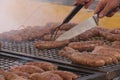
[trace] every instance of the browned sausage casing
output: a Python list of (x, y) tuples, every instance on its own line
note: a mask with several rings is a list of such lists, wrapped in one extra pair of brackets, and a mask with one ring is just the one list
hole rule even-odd
[(55, 70), (57, 71), (51, 71), (55, 74), (59, 74), (58, 75), (64, 79), (62, 80), (75, 80), (79, 77), (77, 75), (71, 72), (65, 71)]
[[(40, 39), (47, 41), (51, 41), (51, 34), (47, 34), (45, 35)], [(55, 39), (56, 39), (61, 35), (56, 35)]]
[(105, 61), (102, 59), (98, 57), (94, 57), (93, 55), (89, 54), (72, 54), (70, 58), (73, 63), (80, 65), (84, 65), (94, 67), (100, 67), (105, 65)]
[(112, 44), (113, 49), (114, 48), (116, 48), (120, 49), (120, 41), (114, 41)]
[[(43, 36), (42, 35), (41, 39), (46, 41), (50, 41), (51, 39), (51, 34), (47, 34)], [(63, 31), (58, 31), (58, 32), (55, 39), (56, 39), (62, 34), (67, 31), (61, 30)]]
[(114, 63), (111, 57), (106, 55), (95, 54), (92, 56), (103, 59), (104, 60), (106, 65), (113, 64)]
[(118, 63), (118, 60), (120, 60), (120, 53), (118, 49), (106, 47), (104, 46), (100, 46), (96, 47), (94, 51), (91, 53), (95, 54), (99, 54), (108, 56), (112, 58), (114, 63)]
[(117, 28), (110, 30), (111, 33), (116, 34), (120, 34), (120, 28)]
[(0, 80), (5, 80), (5, 77), (2, 75), (0, 75)]
[(120, 34), (114, 34), (107, 31), (106, 32), (104, 31), (99, 31), (101, 37), (103, 37), (107, 39), (108, 40), (113, 41), (117, 41), (115, 40), (120, 41)]
[(83, 42), (73, 42), (68, 45), (70, 47), (77, 50), (82, 51), (92, 51), (95, 47), (96, 46), (104, 45), (104, 42), (102, 41), (87, 41)]
[(107, 63), (104, 62), (106, 61), (102, 59), (104, 58), (96, 57), (92, 54), (86, 54), (88, 53), (84, 54), (79, 53), (81, 52), (68, 51), (62, 50), (63, 51), (59, 53), (59, 54), (68, 58), (72, 61), (72, 63), (80, 65), (84, 65), (94, 67), (98, 67), (103, 66)]
[(63, 56), (64, 57), (69, 58), (73, 53), (76, 54), (81, 54), (79, 51), (74, 49), (70, 47), (65, 47), (65, 48), (59, 51), (59, 55)]
[(6, 80), (28, 80), (24, 78), (19, 76), (14, 73), (10, 72), (6, 72), (4, 73), (5, 79)]
[(51, 63), (47, 62), (29, 62), (25, 64), (28, 65), (33, 65), (38, 67), (41, 68), (46, 71), (57, 70), (57, 66)]
[[(63, 25), (60, 29), (61, 30), (66, 30), (66, 31), (72, 28), (78, 24), (75, 23), (67, 23)], [(51, 28), (51, 30), (53, 30), (59, 25), (61, 24), (59, 23), (49, 23), (45, 25)]]
[(49, 49), (58, 48), (66, 46), (69, 42), (70, 41), (39, 41), (35, 43), (35, 47), (39, 49)]
[(25, 79), (28, 79), (30, 75), (31, 74), (29, 74), (25, 72), (17, 71), (13, 71), (15, 72), (11, 72)]
[(99, 30), (98, 32), (99, 28), (98, 26), (97, 28), (93, 28), (87, 31), (86, 31), (78, 36), (80, 40), (84, 40), (88, 39), (92, 37), (99, 36)]
[(35, 73), (30, 76), (30, 79), (33, 80), (63, 80), (60, 76), (51, 72), (44, 72), (40, 74), (39, 73)]
[(23, 66), (12, 67), (10, 71), (15, 72), (19, 71), (29, 73), (29, 74), (36, 73), (40, 73), (44, 72), (44, 70), (38, 67), (31, 65), (21, 65)]

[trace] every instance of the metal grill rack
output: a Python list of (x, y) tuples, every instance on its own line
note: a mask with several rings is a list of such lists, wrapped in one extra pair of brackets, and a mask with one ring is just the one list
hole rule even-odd
[[(40, 61), (40, 60), (29, 58), (28, 57), (16, 56), (12, 54), (8, 54), (4, 52), (0, 52), (0, 68), (5, 70), (9, 70), (11, 68), (9, 67), (15, 66), (19, 66), (31, 61)], [(84, 70), (80, 69), (82, 70), (75, 68), (71, 67), (62, 65), (59, 65), (56, 63), (56, 66), (57, 64), (60, 70), (63, 70), (70, 71), (79, 75), (79, 78), (76, 80), (87, 80), (91, 79), (92, 80), (97, 80), (95, 79), (100, 80), (103, 79), (101, 80), (106, 80), (105, 77), (106, 77), (105, 74), (101, 73), (94, 72), (92, 71)]]
[[(34, 56), (38, 56), (36, 57), (40, 56), (52, 59), (62, 61), (69, 63), (71, 62), (69, 59), (62, 57), (59, 55), (58, 56), (58, 51), (61, 49), (52, 49), (46, 50), (48, 49), (43, 50), (39, 50), (34, 47), (34, 42), (36, 41), (32, 41), (20, 42), (21, 43), (16, 42), (2, 41), (1, 42), (3, 43), (3, 47), (2, 48), (6, 50), (17, 52), (19, 52), (30, 55)], [(99, 37), (96, 37), (89, 39), (89, 41), (94, 40), (101, 40), (105, 42), (109, 45), (111, 45), (111, 42), (104, 39), (105, 38)]]
[[(71, 64), (71, 61), (68, 59), (64, 58), (59, 55), (58, 56), (58, 51), (61, 49), (54, 49), (46, 50), (48, 49), (43, 50), (39, 50), (34, 47), (34, 42), (36, 41), (32, 41), (20, 42), (21, 43), (16, 42), (2, 41), (1, 41), (4, 45), (2, 47), (2, 51), (3, 51), (7, 52), (6, 51), (10, 54), (13, 53), (19, 55), (28, 56), (36, 59), (47, 60), (45, 61), (55, 62), (53, 63), (58, 62), (60, 64), (61, 64), (74, 67), (80, 68), (84, 69), (97, 71), (107, 73), (107, 76), (110, 76), (107, 78), (113, 79), (115, 77), (120, 76), (120, 63), (116, 65), (114, 64), (101, 67), (97, 68), (87, 67), (88, 66), (79, 65)], [(87, 41), (96, 40), (101, 40), (105, 42), (109, 45), (111, 45), (111, 42), (107, 40), (103, 39), (105, 38), (99, 37), (94, 37), (92, 38), (91, 38)]]
[(19, 43), (15, 42), (8, 42), (4, 41), (6, 42), (2, 41), (3, 45), (4, 44), (2, 48), (6, 50), (17, 52), (19, 52), (30, 55), (35, 56), (39, 56), (46, 57), (51, 59), (60, 60), (67, 62), (69, 62), (71, 61), (67, 59), (63, 57), (62, 57), (57, 54), (60, 49), (54, 49), (46, 50), (48, 49), (43, 50), (39, 50), (34, 47), (34, 42), (30, 41), (32, 42), (23, 42)]

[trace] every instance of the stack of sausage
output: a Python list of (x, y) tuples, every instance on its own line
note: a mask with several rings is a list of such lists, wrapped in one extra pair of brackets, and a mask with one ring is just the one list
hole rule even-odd
[(37, 26), (33, 28), (33, 27), (30, 26), (24, 29), (18, 30), (12, 30), (8, 32), (1, 33), (0, 35), (0, 39), (7, 40), (21, 42), (19, 41), (31, 40), (32, 38), (41, 36), (41, 35), (44, 33), (40, 31), (40, 32), (38, 31), (42, 28), (39, 26)]
[(100, 41), (87, 41), (83, 42), (73, 42), (68, 45), (68, 47), (66, 47), (58, 53), (62, 56), (68, 58), (72, 61), (72, 63), (80, 65), (83, 65), (93, 67), (101, 67), (106, 65), (117, 64), (118, 64), (118, 63), (120, 60), (120, 41), (114, 42), (113, 42), (111, 47), (105, 44), (104, 42)]
[[(59, 36), (67, 31), (77, 25), (78, 24), (72, 23), (67, 23), (63, 25), (58, 32), (56, 36), (56, 38), (59, 37)], [(45, 26), (48, 26), (51, 30), (51, 32), (46, 34), (44, 35), (42, 35), (44, 36), (40, 39), (50, 41), (51, 33), (53, 30), (54, 32), (55, 28), (61, 23), (49, 23)]]
[[(93, 28), (85, 32), (74, 38), (70, 40), (66, 40), (69, 42), (74, 42), (82, 40), (86, 41), (87, 40), (93, 37), (102, 37), (108, 40), (109, 41), (119, 41), (116, 43), (115, 42), (113, 46), (116, 46), (117, 43), (117, 47), (119, 47), (118, 42), (119, 44), (120, 38), (120, 29), (119, 28), (110, 30), (98, 27), (94, 28)], [(57, 48), (63, 46), (61, 47), (66, 46), (63, 44), (67, 41), (50, 41), (50, 35), (49, 33), (49, 37), (48, 37), (48, 33), (47, 35), (44, 35), (42, 39), (44, 40), (40, 41), (39, 41), (35, 43), (35, 47), (39, 49), (44, 49)], [(49, 38), (49, 39), (45, 39), (47, 38)], [(83, 44), (82, 44), (82, 45), (86, 46)], [(57, 45), (60, 44), (62, 45)], [(53, 46), (55, 47), (50, 47)], [(49, 41), (46, 41), (47, 40)], [(46, 44), (43, 44), (44, 43)], [(67, 46), (67, 43), (66, 44)]]
[(57, 70), (57, 66), (51, 63), (45, 62), (29, 62), (24, 65), (13, 67), (8, 71), (0, 70), (0, 80), (75, 80), (79, 77), (77, 75), (71, 72), (65, 71)]
[[(19, 30), (12, 30), (8, 32), (1, 33), (0, 35), (0, 39), (14, 41), (19, 42), (24, 41), (33, 40), (37, 38), (39, 38), (45, 40), (50, 40), (50, 36), (51, 32), (52, 31), (60, 24), (58, 23), (50, 23), (46, 24), (44, 27), (38, 26), (27, 26), (26, 28)], [(75, 23), (69, 23), (64, 25), (60, 28), (60, 32), (58, 32), (58, 35), (56, 36), (58, 36), (66, 31), (70, 29), (76, 25)]]
[[(60, 24), (58, 23), (49, 23), (44, 26), (46, 27), (36, 26), (29, 26), (23, 29), (19, 30), (12, 30), (8, 32), (1, 33), (0, 35), (0, 39), (15, 41), (19, 41), (17, 42), (23, 41), (32, 40), (36, 38), (40, 38), (40, 39), (49, 41), (50, 39), (51, 32)], [(94, 28), (85, 32), (82, 34), (72, 39), (73, 41), (80, 40), (85, 40), (95, 36), (101, 36), (107, 39), (112, 41), (119, 40), (120, 40), (120, 35), (119, 37), (120, 32), (120, 28), (110, 30), (106, 29), (104, 29), (97, 27), (98, 28)], [(76, 25), (78, 24), (72, 23), (68, 23), (66, 24), (65, 24), (61, 27), (59, 32), (58, 33), (56, 38), (65, 32), (72, 28)]]

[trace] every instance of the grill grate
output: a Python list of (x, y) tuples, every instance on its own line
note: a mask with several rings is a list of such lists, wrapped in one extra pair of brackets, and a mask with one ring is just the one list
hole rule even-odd
[[(20, 43), (16, 42), (5, 41), (1, 41), (4, 45), (3, 44), (2, 49), (15, 52), (18, 52), (18, 54), (23, 53), (23, 54), (27, 54), (35, 57), (43, 57), (49, 59), (51, 59), (55, 61), (60, 61), (61, 63), (61, 61), (65, 63), (71, 64), (71, 61), (70, 60), (59, 55), (58, 52), (60, 49), (52, 49), (46, 50), (48, 49), (40, 50), (39, 50), (34, 47), (34, 43), (36, 40), (35, 41), (31, 41), (21, 42)], [(102, 37), (93, 37), (87, 40), (88, 41), (99, 40), (103, 41), (108, 45), (110, 46), (111, 45), (111, 41), (109, 41), (105, 39)], [(102, 66), (104, 67), (99, 67), (99, 69), (107, 68), (110, 67), (108, 68), (113, 68), (114, 66), (118, 66), (113, 64), (112, 65)], [(119, 63), (118, 65), (120, 65)]]
[[(20, 54), (22, 53), (31, 55), (35, 57), (36, 57), (36, 60), (39, 56), (41, 57), (48, 58), (46, 59), (51, 59), (57, 62), (57, 61), (64, 62), (64, 65), (72, 64), (71, 63), (71, 61), (58, 55), (57, 52), (61, 49), (57, 49), (43, 50), (37, 50), (34, 46), (34, 41), (23, 42), (19, 43), (15, 42), (2, 41), (2, 42), (4, 45), (3, 44), (2, 49), (4, 49), (10, 51), (12, 51), (7, 54), (12, 54), (11, 52), (14, 52), (16, 54)], [(7, 70), (12, 66), (22, 65), (23, 64), (27, 62), (27, 61), (15, 58), (13, 59), (14, 58), (0, 56), (0, 68), (4, 68), (3, 69)], [(109, 75), (107, 76), (115, 74), (117, 74), (115, 73), (120, 71), (120, 66), (119, 64), (117, 65), (110, 65), (98, 68), (92, 68), (78, 65), (80, 66), (77, 67), (81, 68), (80, 67), (84, 69), (85, 69), (89, 70), (88, 69), (93, 71), (94, 70), (98, 72), (99, 71), (105, 72), (109, 72), (110, 73), (105, 76)], [(75, 72), (76, 73), (77, 73), (81, 76), (89, 76), (90, 74)], [(119, 74), (115, 75), (109, 78), (112, 79), (115, 77), (119, 76), (120, 75)], [(104, 40), (105, 41), (110, 45), (112, 44), (108, 41)], [(89, 40), (94, 40), (95, 38), (91, 39)], [(104, 80), (104, 77), (103, 79), (99, 78), (101, 79), (99, 80)], [(82, 80), (87, 80), (83, 78)], [(95, 80), (97, 79), (92, 79)], [(3, 50), (2, 52), (4, 52)], [(70, 66), (72, 65), (68, 65)], [(17, 52), (19, 53), (16, 53)]]
[[(20, 42), (21, 43), (16, 42), (2, 41), (0, 41), (4, 44), (2, 48), (6, 50), (12, 51), (19, 52), (26, 54), (32, 55), (33, 56), (37, 56), (37, 57), (41, 56), (46, 58), (46, 57), (51, 59), (63, 61), (68, 63), (72, 62), (70, 60), (59, 55), (58, 56), (58, 51), (61, 49), (52, 49), (46, 50), (48, 49), (43, 50), (39, 50), (34, 47), (34, 42), (36, 41), (32, 41)], [(94, 38), (90, 38), (89, 41), (94, 40), (101, 40), (105, 42), (106, 43), (108, 44), (106, 45), (111, 45), (111, 42), (107, 40), (106, 40), (102, 37), (92, 37)]]
[(54, 49), (46, 50), (48, 49), (43, 50), (39, 50), (34, 47), (34, 42), (23, 42), (19, 43), (15, 42), (10, 42), (2, 41), (3, 45), (4, 44), (2, 48), (6, 50), (15, 51), (15, 52), (19, 52), (31, 55), (34, 56), (38, 56), (36, 57), (40, 56), (49, 58), (57, 60), (61, 60), (66, 62), (70, 62), (71, 61), (67, 59), (63, 57), (62, 57), (57, 54), (60, 49)]
[(19, 59), (13, 58), (2, 56), (0, 56), (0, 68), (6, 70), (10, 69), (10, 67), (15, 66), (23, 65), (23, 64), (27, 62), (28, 61), (24, 61)]
[[(6, 56), (6, 55), (4, 55), (6, 53), (0, 52), (0, 67), (1, 69), (8, 70), (13, 66), (19, 66), (31, 61), (37, 61), (32, 59), (27, 60), (23, 58), (23, 59), (22, 58), (21, 59), (16, 57), (12, 57), (8, 55)], [(95, 74), (95, 72), (88, 72), (88, 71), (87, 72), (84, 72), (79, 70), (78, 72), (77, 70), (74, 70), (76, 68), (70, 69), (69, 67), (66, 67), (64, 66), (64, 67), (62, 67), (58, 65), (59, 68), (59, 70), (65, 70), (65, 71), (70, 71), (77, 74), (79, 76), (80, 79), (81, 77), (86, 77), (86, 76), (94, 75)], [(41, 61), (39, 60), (39, 61)], [(38, 60), (37, 60), (38, 61)], [(57, 64), (56, 64), (57, 65)], [(78, 80), (79, 80), (79, 79)]]

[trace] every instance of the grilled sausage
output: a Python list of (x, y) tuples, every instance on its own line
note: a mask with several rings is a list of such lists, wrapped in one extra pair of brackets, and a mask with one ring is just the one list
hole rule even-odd
[(117, 48), (120, 49), (120, 41), (114, 41), (113, 43), (112, 41), (112, 46), (113, 48)]
[(104, 31), (99, 31), (101, 37), (103, 37), (108, 40), (113, 41), (117, 41), (115, 40), (120, 41), (120, 34), (114, 34), (107, 31), (106, 32)]
[(64, 79), (62, 80), (75, 80), (79, 77), (77, 75), (71, 72), (65, 71), (55, 70), (57, 71), (51, 71), (55, 74), (59, 74), (58, 75)]
[(31, 65), (21, 65), (23, 66), (12, 67), (10, 71), (15, 72), (19, 71), (24, 72), (29, 74), (36, 73), (40, 73), (44, 72), (44, 70), (38, 67)]
[(39, 74), (41, 73), (35, 73), (30, 76), (30, 79), (33, 80), (63, 80), (60, 76), (51, 72), (42, 72), (44, 73)]
[(67, 23), (63, 25), (60, 29), (60, 30), (64, 30), (68, 31), (69, 30), (78, 24), (75, 23)]
[(78, 36), (79, 40), (84, 40), (88, 39), (92, 37), (99, 36), (99, 31), (97, 30), (99, 30), (98, 26), (97, 28), (93, 28), (87, 31), (86, 31)]
[(83, 65), (94, 67), (100, 67), (105, 65), (105, 61), (102, 59), (98, 57), (94, 57), (93, 55), (89, 54), (72, 54), (70, 58), (71, 60), (74, 64)]
[[(65, 30), (66, 31), (72, 28), (78, 24), (75, 23), (67, 23), (63, 25), (60, 29), (61, 30)], [(49, 23), (45, 25), (51, 28), (51, 30), (53, 30), (57, 27), (59, 27), (57, 26), (61, 24), (59, 23)]]
[(69, 47), (65, 47), (65, 48), (59, 51), (59, 55), (63, 56), (64, 57), (68, 58), (72, 55), (71, 54), (75, 53), (73, 54), (79, 54), (81, 53), (77, 50), (75, 50)]
[(5, 79), (6, 80), (28, 80), (26, 79), (21, 77), (11, 72), (6, 72), (4, 73)]
[(0, 75), (0, 80), (5, 80), (5, 79), (4, 75)]
[(46, 71), (57, 70), (57, 66), (51, 63), (47, 62), (29, 62), (25, 64), (28, 65), (33, 65), (38, 67)]
[(93, 54), (94, 57), (100, 58), (104, 60), (106, 65), (113, 64), (114, 63), (112, 58), (109, 56), (98, 54)]
[[(100, 67), (105, 65), (105, 61), (99, 57), (96, 57), (92, 55), (94, 54), (89, 54), (85, 53), (87, 54), (82, 54), (77, 52), (73, 52), (70, 54), (66, 51), (64, 51), (63, 56), (64, 54), (66, 58), (67, 56), (72, 62), (72, 63), (80, 65), (84, 65), (94, 67)], [(93, 60), (93, 58), (94, 58), (94, 59)]]
[(15, 72), (11, 72), (25, 79), (28, 79), (30, 75), (31, 74), (29, 74), (25, 72), (17, 71), (13, 71)]
[[(42, 37), (41, 39), (46, 41), (50, 41), (51, 39), (51, 34), (47, 34), (43, 36)], [(55, 39), (56, 39), (62, 34), (67, 31), (62, 30), (60, 31), (58, 31)]]
[(0, 80), (5, 80), (5, 76), (4, 75), (5, 71), (0, 69)]
[(92, 51), (95, 47), (96, 46), (104, 45), (104, 42), (102, 41), (87, 41), (83, 42), (73, 42), (68, 45), (70, 47), (77, 50), (82, 51)]
[(35, 43), (35, 47), (39, 49), (49, 49), (58, 48), (66, 46), (69, 42), (70, 41), (39, 41)]
[(113, 50), (112, 48), (102, 47), (104, 46), (100, 46), (96, 47), (94, 51), (91, 53), (95, 54), (99, 54), (111, 57), (113, 61), (113, 62), (117, 64), (118, 62), (119, 59), (120, 61), (120, 53), (116, 50), (115, 49)]
[(116, 34), (120, 34), (120, 28), (117, 28), (110, 30), (110, 33)]
[[(44, 35), (41, 39), (45, 41), (51, 41), (51, 34), (48, 34)], [(55, 39), (56, 39), (61, 35), (56, 35)]]

